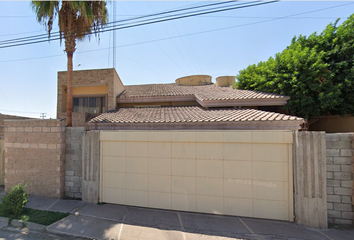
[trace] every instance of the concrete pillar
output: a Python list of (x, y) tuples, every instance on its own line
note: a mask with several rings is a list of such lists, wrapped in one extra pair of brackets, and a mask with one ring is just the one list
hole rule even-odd
[(100, 171), (100, 131), (90, 131), (84, 133), (83, 139), (82, 158), (82, 201), (90, 203), (98, 203), (99, 199), (99, 193)]

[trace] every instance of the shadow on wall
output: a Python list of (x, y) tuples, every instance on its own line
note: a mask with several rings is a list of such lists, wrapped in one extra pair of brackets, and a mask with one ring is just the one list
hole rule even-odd
[(309, 131), (324, 131), (327, 133), (341, 133), (354, 132), (354, 116), (343, 116), (345, 117), (337, 116), (328, 116), (317, 119), (314, 123), (312, 123), (309, 128)]

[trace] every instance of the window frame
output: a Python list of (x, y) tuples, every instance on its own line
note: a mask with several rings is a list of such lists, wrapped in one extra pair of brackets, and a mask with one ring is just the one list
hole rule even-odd
[[(91, 94), (87, 95), (73, 95), (73, 113), (74, 111), (74, 98), (83, 98), (98, 97), (105, 97), (105, 101), (106, 111), (108, 111), (108, 94), (94, 94), (90, 95)], [(100, 114), (104, 112), (99, 112), (101, 113), (97, 113), (95, 114)], [(95, 113), (91, 113), (89, 114), (93, 114)]]

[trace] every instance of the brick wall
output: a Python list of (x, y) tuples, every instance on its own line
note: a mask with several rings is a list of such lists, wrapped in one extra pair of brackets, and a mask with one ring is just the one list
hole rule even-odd
[(66, 128), (66, 161), (65, 184), (65, 196), (72, 198), (82, 198), (82, 140), (85, 129), (84, 127), (74, 127), (70, 128)]
[(28, 183), (27, 192), (33, 195), (60, 198), (64, 196), (65, 188), (65, 121), (55, 120), (5, 120), (5, 191), (11, 190), (11, 187), (19, 183), (24, 184)]
[(326, 134), (327, 158), (327, 186), (328, 220), (330, 224), (343, 225), (353, 225), (354, 213), (352, 203), (352, 186), (353, 182), (352, 161), (354, 162), (353, 147), (354, 134), (348, 133), (336, 133), (334, 134)]

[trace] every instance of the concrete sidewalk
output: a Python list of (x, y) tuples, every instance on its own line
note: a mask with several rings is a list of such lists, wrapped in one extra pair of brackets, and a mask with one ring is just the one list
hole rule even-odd
[(297, 240), (354, 240), (354, 230), (340, 230), (332, 229), (320, 230), (302, 227), (293, 223), (271, 220), (257, 219), (206, 214), (161, 210), (126, 206), (120, 205), (106, 204), (100, 205), (84, 203), (80, 201), (72, 200), (55, 199), (36, 197), (31, 197), (26, 207), (44, 210), (73, 213), (71, 215), (47, 227), (47, 231), (54, 233), (65, 234), (93, 239), (121, 240), (128, 239), (141, 239), (154, 240), (181, 239), (185, 240), (204, 239), (204, 240), (213, 239), (276, 240), (288, 239)]

